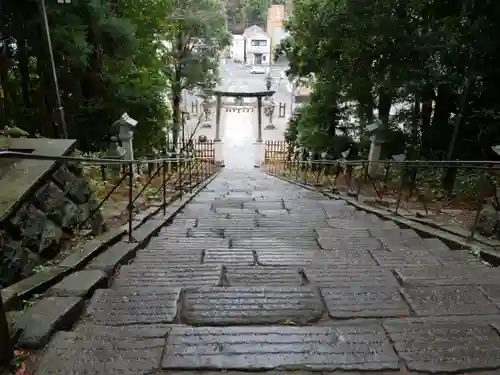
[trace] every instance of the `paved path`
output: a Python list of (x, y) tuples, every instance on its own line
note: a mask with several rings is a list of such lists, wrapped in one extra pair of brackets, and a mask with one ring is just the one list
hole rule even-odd
[(464, 252), (452, 251), (436, 239), (422, 239), (415, 232), (398, 228), (395, 224), (355, 210), (341, 201), (331, 201), (318, 194), (267, 176), (257, 171), (247, 172), (224, 171), (178, 215), (172, 224), (151, 240), (130, 265), (122, 267), (111, 288), (97, 291), (82, 318), (73, 331), (58, 333), (46, 351), (37, 374), (193, 374), (197, 371), (249, 371), (278, 370), (303, 374), (307, 371), (373, 371), (377, 374), (408, 371), (469, 373), (475, 369), (489, 370), (485, 374), (496, 374), (500, 363), (500, 318), (498, 306), (500, 299), (500, 272), (485, 266)]

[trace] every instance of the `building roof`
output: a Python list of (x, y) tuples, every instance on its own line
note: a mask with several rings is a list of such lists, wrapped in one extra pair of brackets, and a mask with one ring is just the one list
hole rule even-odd
[(260, 27), (256, 25), (252, 25), (244, 30), (243, 35), (246, 37), (255, 36), (253, 35), (263, 34), (267, 36), (267, 33)]

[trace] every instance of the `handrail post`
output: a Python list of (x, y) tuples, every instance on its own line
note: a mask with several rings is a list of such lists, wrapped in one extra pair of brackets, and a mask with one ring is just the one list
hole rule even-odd
[(167, 206), (166, 189), (166, 182), (167, 184), (166, 177), (166, 163), (164, 159), (163, 158), (162, 165), (162, 184), (163, 204), (163, 214), (165, 217), (166, 213)]
[(8, 322), (1, 295), (0, 296), (0, 368), (8, 368), (11, 364), (14, 357), (14, 351), (13, 342), (10, 333)]
[(188, 172), (189, 188), (189, 192), (192, 193), (192, 179), (191, 162), (192, 161), (191, 156), (188, 160)]
[(177, 173), (178, 187), (180, 192), (180, 196), (182, 199), (183, 194), (182, 177), (181, 160), (179, 157), (177, 160)]
[(129, 179), (128, 184), (128, 190), (129, 188), (128, 195), (128, 242), (131, 243), (133, 242), (132, 230), (133, 212), (132, 206), (133, 196), (133, 163), (129, 163), (128, 168)]

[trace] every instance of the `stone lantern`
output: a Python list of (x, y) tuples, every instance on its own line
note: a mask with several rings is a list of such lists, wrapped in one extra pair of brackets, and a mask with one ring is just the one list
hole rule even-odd
[(112, 127), (114, 128), (118, 127), (118, 138), (120, 141), (124, 150), (126, 151), (126, 159), (130, 160), (134, 160), (133, 145), (133, 137), (134, 131), (137, 125), (138, 121), (132, 118), (125, 112), (118, 120), (113, 123)]
[(269, 119), (269, 123), (265, 127), (266, 130), (271, 130), (276, 129), (275, 125), (272, 122), (273, 116), (275, 109), (276, 106), (273, 100), (268, 100), (264, 105), (264, 113)]
[(266, 90), (269, 91), (270, 91), (272, 84), (272, 77), (269, 75), (267, 75), (265, 79)]
[(205, 97), (202, 103), (202, 107), (205, 119), (204, 124), (203, 122), (202, 128), (211, 128), (211, 121), (210, 123), (211, 117), (211, 104), (209, 100)]
[[(124, 159), (124, 158), (127, 153), (123, 147), (119, 146), (117, 137), (113, 136), (111, 140), (110, 144), (104, 155), (104, 158), (112, 159), (116, 160), (120, 160)], [(121, 164), (110, 164), (109, 167), (110, 170), (114, 176), (119, 176), (121, 169)]]

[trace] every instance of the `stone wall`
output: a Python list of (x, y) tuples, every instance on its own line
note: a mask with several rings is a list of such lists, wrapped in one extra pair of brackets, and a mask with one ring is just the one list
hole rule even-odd
[(92, 196), (89, 184), (84, 177), (82, 167), (75, 164), (70, 164), (57, 167), (46, 175), (36, 188), (24, 199), (19, 208), (0, 223), (0, 285), (6, 286), (31, 274), (35, 267), (55, 258), (61, 251), (76, 229), (85, 222), (83, 229), (89, 229), (97, 234), (102, 228), (103, 219), (99, 211), (88, 220), (90, 214), (98, 206)]

